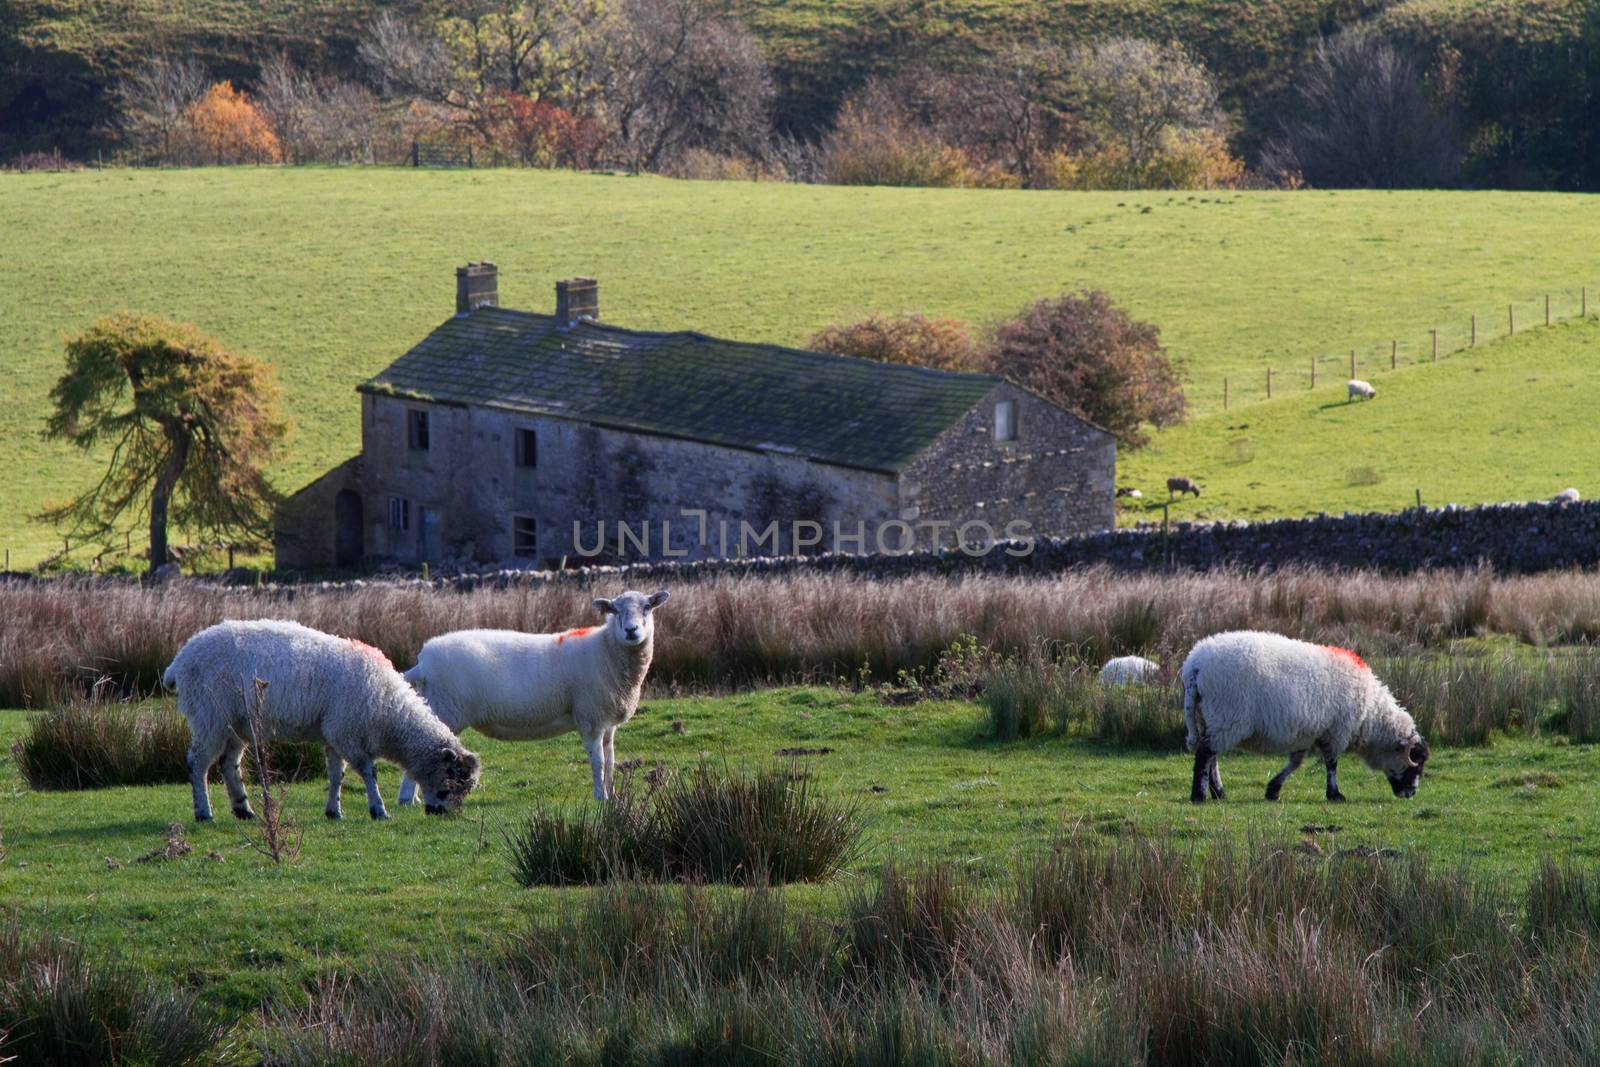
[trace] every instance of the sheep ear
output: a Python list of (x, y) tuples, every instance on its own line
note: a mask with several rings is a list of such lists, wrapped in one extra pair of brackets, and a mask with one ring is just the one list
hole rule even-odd
[(661, 590), (648, 597), (648, 606), (653, 609), (659, 606), (669, 598), (669, 593), (665, 590)]
[(603, 598), (598, 598), (593, 601), (593, 606), (603, 615), (610, 614), (615, 611), (614, 605), (611, 600)]
[(441, 761), (448, 764), (456, 762), (457, 756), (453, 749), (446, 747), (440, 749), (440, 757)]

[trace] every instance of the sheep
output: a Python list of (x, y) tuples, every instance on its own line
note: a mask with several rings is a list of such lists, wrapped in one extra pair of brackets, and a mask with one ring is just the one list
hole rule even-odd
[[(653, 653), (653, 611), (669, 598), (664, 590), (649, 596), (629, 590), (613, 600), (597, 599), (593, 602), (605, 621), (599, 626), (586, 626), (550, 635), (498, 630), (466, 630), (440, 635), (424, 644), (416, 664), (404, 677), (425, 697), (445, 725), (458, 733), (470, 727), (498, 740), (545, 739), (575, 730), (579, 733), (591, 765), (594, 798), (605, 801), (613, 794), (615, 731), (634, 715)], [(411, 803), (411, 782), (402, 781), (400, 803)]]
[(260, 695), (260, 720), (271, 739), (321, 741), (326, 749), (329, 785), (325, 814), (331, 819), (341, 819), (340, 786), (347, 761), (365, 781), (371, 818), (388, 818), (373, 765), (379, 756), (396, 762), (425, 786), (429, 814), (457, 810), (479, 779), (479, 758), (467, 750), (377, 649), (287, 621), (230, 621), (214, 625), (189, 638), (162, 676), (163, 685), (178, 692), (178, 708), (188, 722), (192, 737), (188, 763), (196, 821), (213, 819), (206, 782), (207, 771), (218, 760), (235, 817), (254, 818), (239, 772), (240, 757), (256, 726), (257, 679), (266, 684)]
[(1199, 486), (1188, 477), (1168, 477), (1166, 484), (1169, 491), (1169, 499), (1174, 495), (1188, 493), (1193, 493), (1197, 498), (1201, 495)]
[(1138, 500), (1143, 498), (1143, 494), (1139, 489), (1131, 487), (1119, 487), (1114, 495), (1118, 498), (1125, 498)]
[(1153, 682), (1159, 678), (1160, 668), (1155, 662), (1140, 656), (1130, 655), (1113, 658), (1106, 662), (1102, 668), (1099, 675), (1101, 682), (1108, 685), (1120, 685)]
[(1574, 504), (1580, 502), (1580, 496), (1579, 491), (1575, 488), (1567, 488), (1551, 498), (1551, 504), (1563, 505)]
[(1336, 779), (1338, 757), (1352, 750), (1368, 765), (1385, 773), (1396, 797), (1414, 797), (1429, 750), (1409, 715), (1354, 651), (1331, 646), (1321, 646), (1266, 632), (1238, 631), (1207, 637), (1192, 649), (1181, 669), (1188, 748), (1195, 753), (1191, 801), (1203, 804), (1208, 785), (1212, 799), (1223, 799), (1224, 793), (1216, 762), (1218, 754), (1237, 748), (1288, 755), (1288, 763), (1266, 786), (1266, 799), (1276, 800), (1285, 781), (1298, 767), (1308, 751), (1315, 748), (1326, 766), (1326, 798), (1336, 803), (1344, 800)]
[(1352, 379), (1347, 382), (1347, 402), (1352, 401), (1359, 397), (1365, 399), (1374, 399), (1376, 395), (1376, 390), (1371, 384), (1363, 380)]

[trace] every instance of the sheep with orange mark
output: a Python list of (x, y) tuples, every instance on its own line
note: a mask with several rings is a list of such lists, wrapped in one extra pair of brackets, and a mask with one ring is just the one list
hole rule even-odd
[(1312, 644), (1269, 632), (1239, 631), (1215, 635), (1195, 644), (1181, 669), (1188, 748), (1195, 753), (1191, 800), (1196, 803), (1225, 797), (1216, 756), (1234, 749), (1288, 755), (1288, 764), (1266, 785), (1266, 799), (1277, 800), (1283, 785), (1309, 752), (1315, 750), (1326, 767), (1326, 796), (1329, 801), (1344, 801), (1336, 779), (1338, 758), (1351, 750), (1371, 767), (1384, 772), (1396, 797), (1413, 797), (1429, 751), (1412, 718), (1357, 654), (1347, 649)]
[(429, 814), (455, 810), (478, 781), (479, 761), (433, 713), (378, 649), (286, 621), (228, 621), (211, 626), (188, 639), (164, 673), (163, 685), (178, 692), (178, 708), (188, 722), (192, 739), (188, 760), (196, 820), (213, 818), (206, 783), (207, 770), (220, 759), (223, 778), (236, 818), (254, 818), (240, 775), (239, 760), (259, 721), (270, 739), (322, 742), (327, 754), (329, 781), (327, 817), (341, 818), (340, 785), (347, 761), (366, 782), (370, 815), (376, 820), (388, 817), (376, 780), (375, 760), (391, 759), (424, 784)]
[[(531, 634), (501, 630), (468, 630), (445, 634), (425, 642), (416, 664), (404, 677), (424, 696), (440, 719), (457, 734), (470, 727), (499, 741), (545, 739), (576, 730), (581, 737), (591, 766), (594, 798), (604, 800), (612, 795), (616, 730), (635, 714), (653, 653), (653, 610), (668, 599), (666, 590), (650, 595), (629, 591), (612, 600), (594, 600), (604, 623), (553, 634)], [(402, 781), (400, 803), (411, 803), (411, 781)]]

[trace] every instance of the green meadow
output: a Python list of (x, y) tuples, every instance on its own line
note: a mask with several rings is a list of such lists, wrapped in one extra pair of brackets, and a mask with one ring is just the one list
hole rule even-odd
[[(1600, 299), (1592, 251), (1600, 223), (1588, 196), (1486, 192), (1091, 193), (819, 187), (522, 171), (418, 172), (401, 168), (227, 169), (0, 175), (0, 348), (9, 363), (0, 390), (9, 417), (0, 438), (0, 543), (15, 566), (31, 564), (61, 546), (57, 532), (27, 521), (26, 515), (91, 483), (101, 462), (38, 439), (66, 335), (105, 313), (131, 307), (197, 323), (230, 345), (274, 363), (297, 431), (276, 478), (292, 491), (358, 447), (355, 387), (453, 311), (453, 267), (472, 258), (499, 262), (503, 304), (539, 310), (552, 304), (554, 279), (587, 272), (602, 279), (602, 315), (612, 323), (799, 344), (823, 324), (873, 311), (911, 310), (984, 322), (1066, 289), (1102, 287), (1136, 316), (1156, 323), (1186, 375), (1196, 426), (1161, 437), (1158, 451), (1123, 462), (1140, 482), (1180, 472), (1217, 486), (1236, 514), (1284, 514), (1403, 503), (1418, 486), (1394, 456), (1411, 454), (1365, 432), (1379, 418), (1428, 418), (1471, 441), (1448, 450), (1436, 500), (1548, 495), (1577, 463), (1570, 435), (1532, 412), (1555, 413), (1565, 401), (1525, 376), (1576, 382), (1585, 332), (1535, 331), (1511, 349), (1528, 370), (1510, 395), (1486, 389), (1509, 302), (1527, 327), (1541, 321), (1547, 291), (1557, 318), (1576, 316), (1584, 284)], [(1283, 440), (1266, 435), (1289, 408), (1261, 406), (1266, 368), (1280, 371), (1274, 396), (1301, 388), (1316, 356), (1331, 390), (1343, 383), (1352, 347), (1381, 399), (1364, 411), (1326, 414), (1311, 437), (1290, 420)], [(1472, 472), (1468, 458), (1500, 455), (1502, 442), (1481, 430), (1487, 400), (1526, 435), (1518, 467), (1495, 477)], [(1235, 460), (1250, 449), (1303, 469), (1293, 452), (1309, 440), (1332, 464), (1321, 480), (1276, 481)], [(1452, 353), (1466, 344), (1471, 314), (1479, 315), (1482, 369), (1473, 383)], [(1432, 329), (1438, 329), (1442, 363), (1390, 376), (1391, 341), (1404, 367), (1429, 361)], [(1377, 484), (1345, 484), (1357, 467), (1373, 467)], [(1205, 417), (1221, 410), (1225, 377), (1231, 406), (1222, 422)]]
[[(1351, 757), (1340, 769), (1348, 804), (1326, 804), (1319, 769), (1309, 765), (1290, 781), (1279, 804), (1263, 800), (1262, 787), (1281, 761), (1232, 753), (1220, 762), (1230, 799), (1196, 808), (1187, 801), (1191, 760), (1180, 752), (1149, 752), (1060, 737), (997, 744), (982, 706), (953, 701), (889, 707), (872, 695), (820, 688), (787, 688), (721, 698), (651, 700), (618, 736), (618, 758), (682, 770), (705, 760), (744, 770), (780, 762), (777, 749), (830, 749), (797, 760), (818, 790), (857, 804), (866, 829), (859, 856), (841, 879), (830, 885), (790, 887), (791, 898), (825, 913), (888, 860), (946, 860), (983, 881), (1002, 882), (1018, 859), (1038, 854), (1061, 831), (1168, 840), (1200, 851), (1225, 840), (1297, 847), (1333, 863), (1373, 861), (1340, 853), (1382, 848), (1427, 853), (1438, 867), (1522, 881), (1545, 856), (1590, 865), (1600, 859), (1593, 746), (1565, 744), (1563, 738), (1501, 739), (1484, 748), (1438, 748), (1416, 799), (1396, 801), (1383, 778)], [(484, 780), (459, 817), (436, 818), (396, 807), (391, 821), (373, 824), (365, 815), (358, 780), (347, 776), (344, 822), (323, 819), (324, 782), (291, 785), (288, 809), (304, 834), (299, 860), (275, 868), (246, 843), (253, 826), (229, 818), (221, 784), (211, 786), (219, 820), (196, 827), (185, 784), (61, 793), (30, 792), (9, 760), (0, 764), (0, 897), (26, 923), (59, 931), (93, 948), (108, 948), (242, 1011), (318, 972), (343, 965), (368, 974), (390, 957), (481, 957), (585, 889), (523, 889), (514, 884), (501, 834), (538, 804), (586, 803), (589, 773), (577, 738), (505, 745), (469, 733), (465, 741), (485, 758)], [(195, 851), (176, 860), (136, 862), (162, 845), (170, 822), (180, 822)], [(2, 712), (0, 743), (8, 746), (26, 728), (24, 712)], [(399, 771), (385, 764), (380, 775), (387, 800), (393, 801)]]

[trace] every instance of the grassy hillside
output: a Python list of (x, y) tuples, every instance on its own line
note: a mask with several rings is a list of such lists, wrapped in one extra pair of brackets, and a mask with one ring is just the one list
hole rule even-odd
[[(1002, 744), (984, 739), (985, 710), (962, 702), (886, 708), (872, 696), (795, 688), (720, 699), (651, 701), (617, 739), (618, 757), (683, 769), (705, 758), (747, 768), (770, 763), (777, 748), (795, 745), (832, 751), (802, 760), (819, 790), (858, 803), (867, 827), (863, 851), (843, 882), (846, 887), (892, 858), (948, 860), (979, 878), (996, 879), (1020, 856), (1036, 854), (1062, 826), (1105, 835), (1171, 837), (1200, 850), (1220, 841), (1295, 843), (1307, 832), (1329, 850), (1367, 848), (1425, 850), (1443, 866), (1524, 878), (1545, 855), (1592, 864), (1597, 854), (1594, 806), (1573, 802), (1592, 792), (1597, 775), (1590, 746), (1507, 739), (1483, 749), (1437, 748), (1417, 798), (1398, 802), (1381, 776), (1349, 759), (1340, 780), (1350, 801), (1335, 810), (1322, 799), (1322, 775), (1308, 766), (1286, 786), (1281, 804), (1262, 800), (1261, 785), (1282, 765), (1279, 758), (1230, 754), (1221, 761), (1231, 799), (1196, 810), (1188, 801), (1190, 758), (1059, 738)], [(140, 965), (204, 988), (208, 996), (248, 1010), (270, 989), (286, 990), (318, 969), (346, 965), (364, 969), (390, 955), (482, 956), (581, 890), (521, 889), (512, 882), (500, 832), (526, 816), (532, 801), (575, 805), (588, 791), (589, 771), (575, 735), (540, 743), (505, 744), (468, 734), (467, 743), (485, 759), (484, 782), (461, 818), (441, 819), (398, 808), (389, 823), (373, 824), (364, 815), (358, 778), (346, 775), (345, 821), (329, 824), (322, 816), (325, 782), (291, 786), (290, 811), (304, 831), (301, 860), (275, 870), (245, 844), (245, 828), (228, 816), (220, 783), (211, 787), (217, 822), (193, 825), (184, 784), (62, 793), (30, 792), (9, 759), (0, 763), (0, 792), (6, 807), (0, 892), (25, 922), (64, 932), (95, 950), (115, 947)], [(163, 844), (166, 825), (180, 822), (195, 851), (181, 860), (143, 864), (133, 861)], [(842, 887), (796, 886), (790, 897), (807, 908), (836, 908)], [(22, 712), (0, 712), (0, 745), (8, 746), (26, 725)], [(392, 802), (399, 771), (385, 763), (379, 777)]]
[(1482, 345), (1439, 363), (1373, 376), (1379, 397), (1370, 402), (1347, 403), (1342, 376), (1331, 372), (1314, 393), (1301, 380), (1271, 401), (1226, 414), (1216, 413), (1154, 437), (1153, 447), (1120, 460), (1119, 483), (1143, 487), (1149, 500), (1165, 499), (1165, 491), (1155, 491), (1171, 473), (1194, 475), (1204, 494), (1173, 509), (1183, 517), (1277, 517), (1341, 511), (1396, 510), (1413, 504), (1419, 491), (1425, 505), (1544, 498), (1573, 485), (1587, 497), (1600, 492), (1593, 473), (1600, 468), (1600, 439), (1593, 412), (1600, 367), (1600, 323), (1593, 318)]
[[(61, 369), (63, 334), (125, 306), (196, 322), (230, 344), (275, 363), (298, 431), (279, 479), (293, 489), (354, 450), (359, 438), (353, 386), (397, 356), (453, 309), (453, 267), (471, 258), (500, 262), (502, 300), (511, 307), (549, 307), (554, 278), (592, 272), (602, 279), (602, 313), (610, 322), (646, 328), (694, 328), (734, 337), (796, 343), (827, 322), (871, 310), (914, 309), (980, 321), (1010, 313), (1029, 300), (1084, 286), (1103, 287), (1137, 316), (1158, 323), (1172, 352), (1184, 363), (1197, 413), (1219, 409), (1226, 375), (1234, 406), (1260, 399), (1265, 367), (1301, 374), (1317, 354), (1329, 382), (1343, 381), (1350, 347), (1359, 348), (1361, 372), (1384, 384), (1391, 337), (1400, 339), (1402, 361), (1427, 360), (1429, 326), (1439, 326), (1442, 352), (1465, 343), (1469, 314), (1477, 311), (1486, 338), (1515, 300), (1525, 323), (1542, 316), (1542, 292), (1556, 293), (1558, 314), (1573, 314), (1585, 280), (1600, 302), (1600, 278), (1590, 253), (1600, 229), (1591, 199), (1575, 195), (1488, 193), (1079, 193), (845, 188), (661, 180), (542, 172), (416, 172), (400, 169), (297, 170), (241, 169), (0, 176), (0, 224), (12, 253), (0, 260), (0, 349), (9, 361), (0, 399), (12, 416), (0, 437), (0, 540), (16, 564), (34, 561), (59, 543), (52, 531), (26, 524), (25, 514), (90, 482), (98, 463), (37, 439), (49, 388)], [(1561, 467), (1554, 453), (1550, 472), (1533, 472), (1519, 493), (1541, 495)], [(1420, 369), (1417, 389), (1439, 378), (1440, 368)], [(1343, 492), (1319, 506), (1345, 507)]]

